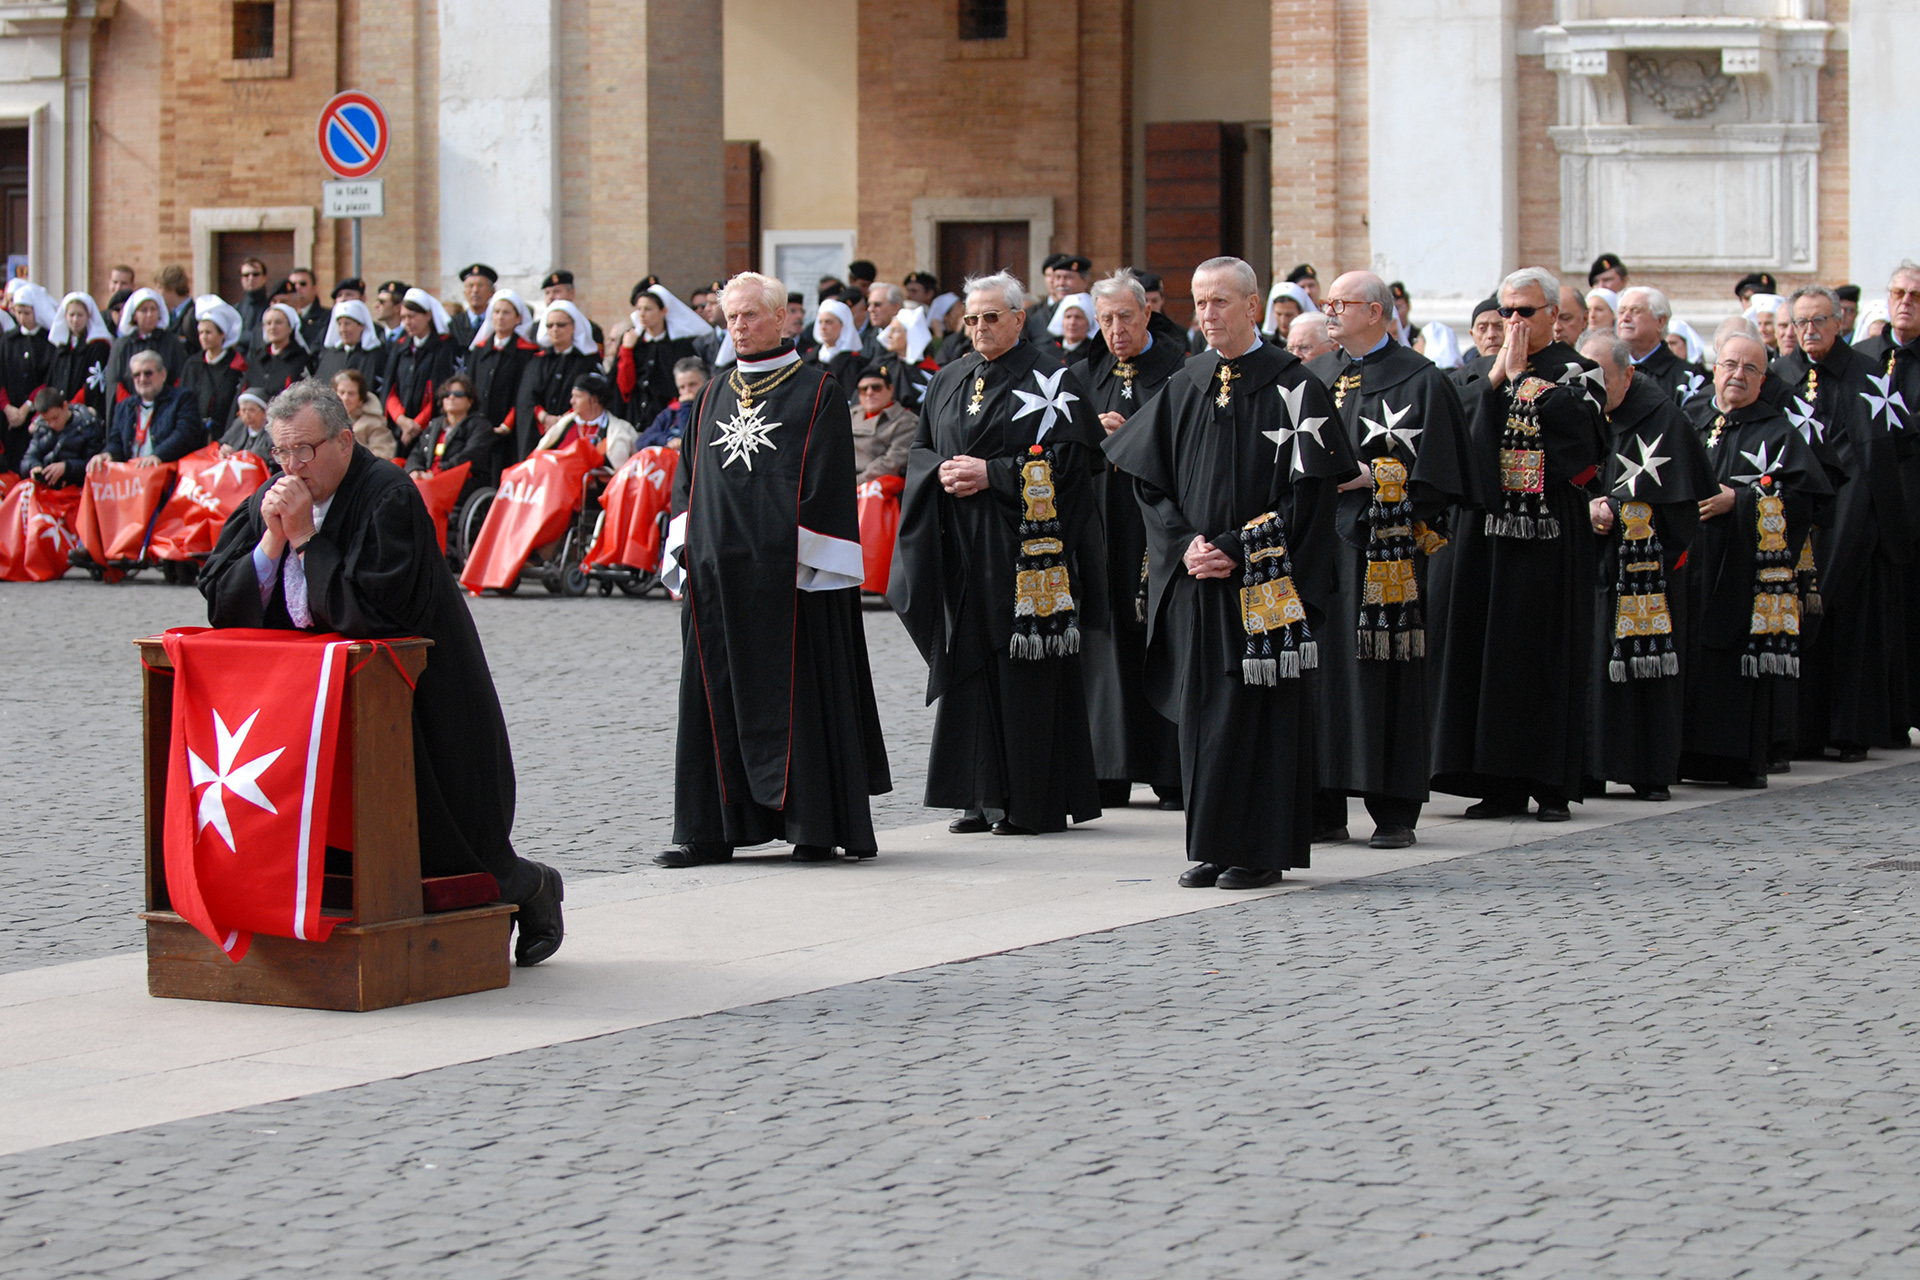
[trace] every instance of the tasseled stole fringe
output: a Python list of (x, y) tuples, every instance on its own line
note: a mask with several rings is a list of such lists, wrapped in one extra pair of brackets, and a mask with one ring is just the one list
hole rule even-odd
[(1149, 597), (1149, 574), (1150, 554), (1143, 553), (1135, 590), (1134, 601), (1135, 621), (1141, 623), (1146, 623)]
[(1803, 614), (1810, 616), (1822, 616), (1823, 604), (1820, 592), (1818, 574), (1810, 533), (1803, 543), (1795, 571)]
[(1608, 673), (1611, 682), (1660, 678), (1679, 674), (1679, 659), (1673, 643), (1673, 625), (1667, 601), (1663, 549), (1653, 527), (1653, 512), (1650, 503), (1629, 501), (1620, 504), (1618, 525), (1620, 542), (1617, 550), (1616, 611)]
[(1529, 375), (1510, 387), (1510, 404), (1499, 456), (1501, 492), (1501, 506), (1498, 513), (1490, 510), (1486, 517), (1486, 532), (1493, 536), (1531, 540), (1556, 540), (1561, 532), (1558, 520), (1549, 513), (1545, 503), (1545, 455), (1541, 440), (1537, 400), (1554, 385), (1537, 376)]
[(1020, 541), (1016, 569), (1016, 591), (1009, 656), (1017, 660), (1038, 660), (1078, 653), (1080, 638), (1056, 498), (1053, 469), (1054, 455), (1037, 444), (1030, 447), (1030, 458), (1022, 464), (1023, 518), (1018, 529)]
[(1406, 661), (1426, 656), (1425, 634), (1416, 568), (1416, 549), (1430, 554), (1446, 544), (1446, 539), (1415, 519), (1407, 493), (1408, 467), (1390, 455), (1371, 459), (1374, 499), (1369, 509), (1367, 560), (1357, 632), (1357, 655), (1361, 660)]
[(1292, 582), (1284, 521), (1278, 513), (1269, 511), (1248, 522), (1240, 532), (1243, 587), (1240, 592), (1241, 614), (1246, 643), (1243, 660), (1243, 683), (1255, 686), (1276, 686), (1281, 679), (1298, 679), (1303, 671), (1318, 667), (1318, 650), (1307, 623), (1304, 607)]
[(1754, 594), (1749, 641), (1741, 660), (1741, 675), (1756, 679), (1769, 674), (1796, 679), (1800, 673), (1798, 646), (1801, 614), (1794, 555), (1788, 545), (1784, 500), (1772, 490), (1772, 476), (1763, 476), (1751, 487), (1757, 508)]

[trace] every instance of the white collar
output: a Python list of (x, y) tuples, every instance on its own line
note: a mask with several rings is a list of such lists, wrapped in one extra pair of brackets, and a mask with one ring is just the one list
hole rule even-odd
[(762, 373), (780, 369), (797, 362), (800, 358), (796, 351), (790, 349), (780, 355), (764, 360), (739, 360), (736, 367), (743, 373)]
[(315, 532), (319, 531), (338, 491), (324, 500), (313, 504), (311, 513)]

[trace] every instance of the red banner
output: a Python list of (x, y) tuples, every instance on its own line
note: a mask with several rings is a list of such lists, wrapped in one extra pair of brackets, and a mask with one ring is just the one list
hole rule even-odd
[(5, 488), (0, 504), (0, 580), (24, 582), (49, 581), (60, 577), (70, 568), (69, 551), (80, 542), (71, 524), (82, 497), (79, 487), (51, 488), (33, 482), (21, 481)]
[(218, 445), (210, 445), (178, 461), (178, 483), (155, 522), (148, 553), (157, 560), (184, 560), (211, 555), (225, 522), (269, 477), (269, 467), (258, 455), (244, 451), (222, 458)]
[(446, 551), (448, 521), (458, 502), (461, 491), (471, 470), (471, 464), (464, 462), (439, 473), (428, 471), (415, 471), (409, 473), (424, 502), (435, 529), (441, 552)]
[(865, 592), (884, 594), (887, 589), (892, 557), (900, 519), (900, 496), (904, 488), (904, 476), (880, 476), (859, 486), (857, 492), (859, 530), (866, 576), (863, 588)]
[(677, 450), (655, 445), (638, 451), (617, 473), (599, 499), (606, 513), (596, 543), (587, 558), (588, 565), (626, 565), (651, 574), (659, 569), (663, 536), (660, 517), (670, 510), (673, 483), (680, 455)]
[(562, 537), (572, 514), (581, 508), (586, 473), (602, 463), (603, 454), (589, 442), (578, 440), (560, 449), (535, 451), (527, 460), (507, 469), (459, 581), (472, 594), (516, 582), (532, 550)]
[(329, 818), (341, 807), (336, 788), (351, 789), (351, 769), (338, 766), (349, 642), (341, 637), (272, 630), (186, 628), (165, 632), (165, 648), (174, 666), (173, 711), (163, 835), (168, 895), (173, 909), (237, 962), (246, 954), (253, 933), (316, 941), (326, 940), (335, 921), (320, 914)]
[(143, 465), (111, 462), (86, 472), (76, 522), (79, 537), (95, 562), (102, 565), (142, 559), (149, 527), (176, 475), (176, 464)]

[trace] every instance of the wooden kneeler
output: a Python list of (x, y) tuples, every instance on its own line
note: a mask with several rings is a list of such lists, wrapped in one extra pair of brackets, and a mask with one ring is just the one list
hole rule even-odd
[(352, 739), (353, 852), (328, 851), (322, 912), (340, 920), (324, 943), (257, 934), (239, 964), (170, 908), (162, 843), (172, 728), (173, 668), (160, 636), (137, 640), (144, 666), (145, 887), (149, 993), (165, 997), (352, 1011), (363, 1011), (505, 987), (510, 976), (509, 934), (515, 906), (497, 901), (490, 877), (453, 877), (423, 882), (420, 874), (410, 688), (426, 665), (431, 641), (415, 638), (382, 642), (395, 656), (391, 662), (370, 643), (351, 644), (340, 730)]

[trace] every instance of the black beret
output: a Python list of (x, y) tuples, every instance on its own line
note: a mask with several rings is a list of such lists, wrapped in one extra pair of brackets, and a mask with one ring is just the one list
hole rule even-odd
[(1624, 276), (1628, 274), (1626, 266), (1617, 255), (1609, 252), (1602, 254), (1594, 260), (1589, 270), (1588, 281), (1590, 287), (1595, 285), (1600, 275), (1610, 270), (1617, 271)]
[(1303, 279), (1311, 278), (1317, 281), (1317, 273), (1310, 263), (1302, 263), (1295, 266), (1286, 277), (1286, 281), (1290, 283), (1297, 283)]
[(795, 291), (790, 291), (787, 296), (788, 305), (799, 304), (804, 306), (805, 298), (802, 293)]
[(1042, 263), (1042, 271), (1053, 270), (1063, 265), (1067, 255), (1059, 253), (1054, 253), (1047, 256)]
[(1497, 297), (1490, 297), (1483, 300), (1475, 306), (1470, 319), (1470, 325), (1481, 315), (1491, 311), (1497, 312), (1500, 305)]
[(863, 367), (856, 378), (856, 388), (860, 381), (870, 378), (876, 378), (887, 382), (891, 385), (890, 373), (887, 366), (876, 361)]
[(1746, 275), (1735, 285), (1735, 293), (1738, 298), (1743, 290), (1773, 294), (1778, 292), (1775, 279), (1771, 274), (1763, 272), (1754, 272)]
[(1144, 271), (1136, 271), (1136, 277), (1145, 292), (1163, 292), (1163, 281), (1160, 275)]
[(872, 261), (864, 260), (855, 260), (848, 265), (849, 277), (871, 281), (877, 278), (877, 269)]
[(498, 283), (499, 276), (495, 269), (488, 265), (476, 262), (461, 269), (457, 278), (463, 282), (470, 277), (476, 275), (483, 276), (491, 283)]
[(1388, 286), (1391, 296), (1398, 300), (1409, 300), (1409, 294), (1403, 282), (1395, 281)]
[(630, 293), (630, 305), (637, 305), (642, 294), (647, 292), (652, 286), (662, 283), (657, 275), (649, 274), (639, 280), (633, 287)]
[(337, 300), (343, 292), (351, 290), (362, 294), (366, 294), (366, 286), (364, 280), (359, 277), (350, 277), (341, 280), (334, 286), (331, 296)]
[(556, 269), (549, 272), (543, 279), (541, 285), (542, 290), (558, 285), (572, 285), (576, 282), (574, 275), (570, 270), (562, 269)]
[(1858, 303), (1861, 296), (1861, 288), (1856, 284), (1844, 284), (1835, 288), (1836, 295), (1842, 302)]
[(1056, 265), (1059, 269), (1070, 270), (1083, 275), (1089, 273), (1092, 268), (1091, 259), (1085, 256), (1076, 254), (1062, 254), (1059, 261)]
[(114, 293), (108, 303), (108, 310), (122, 308), (131, 297), (133, 292), (131, 289), (122, 289)]
[(614, 398), (614, 392), (612, 384), (604, 374), (596, 370), (589, 370), (576, 377), (571, 384), (571, 389), (585, 392), (601, 402), (603, 406), (610, 404)]
[(396, 297), (403, 296), (409, 287), (406, 282), (399, 280), (387, 280), (380, 285), (378, 292), (392, 295)]
[(283, 278), (268, 290), (269, 297), (295, 292), (290, 276)]

